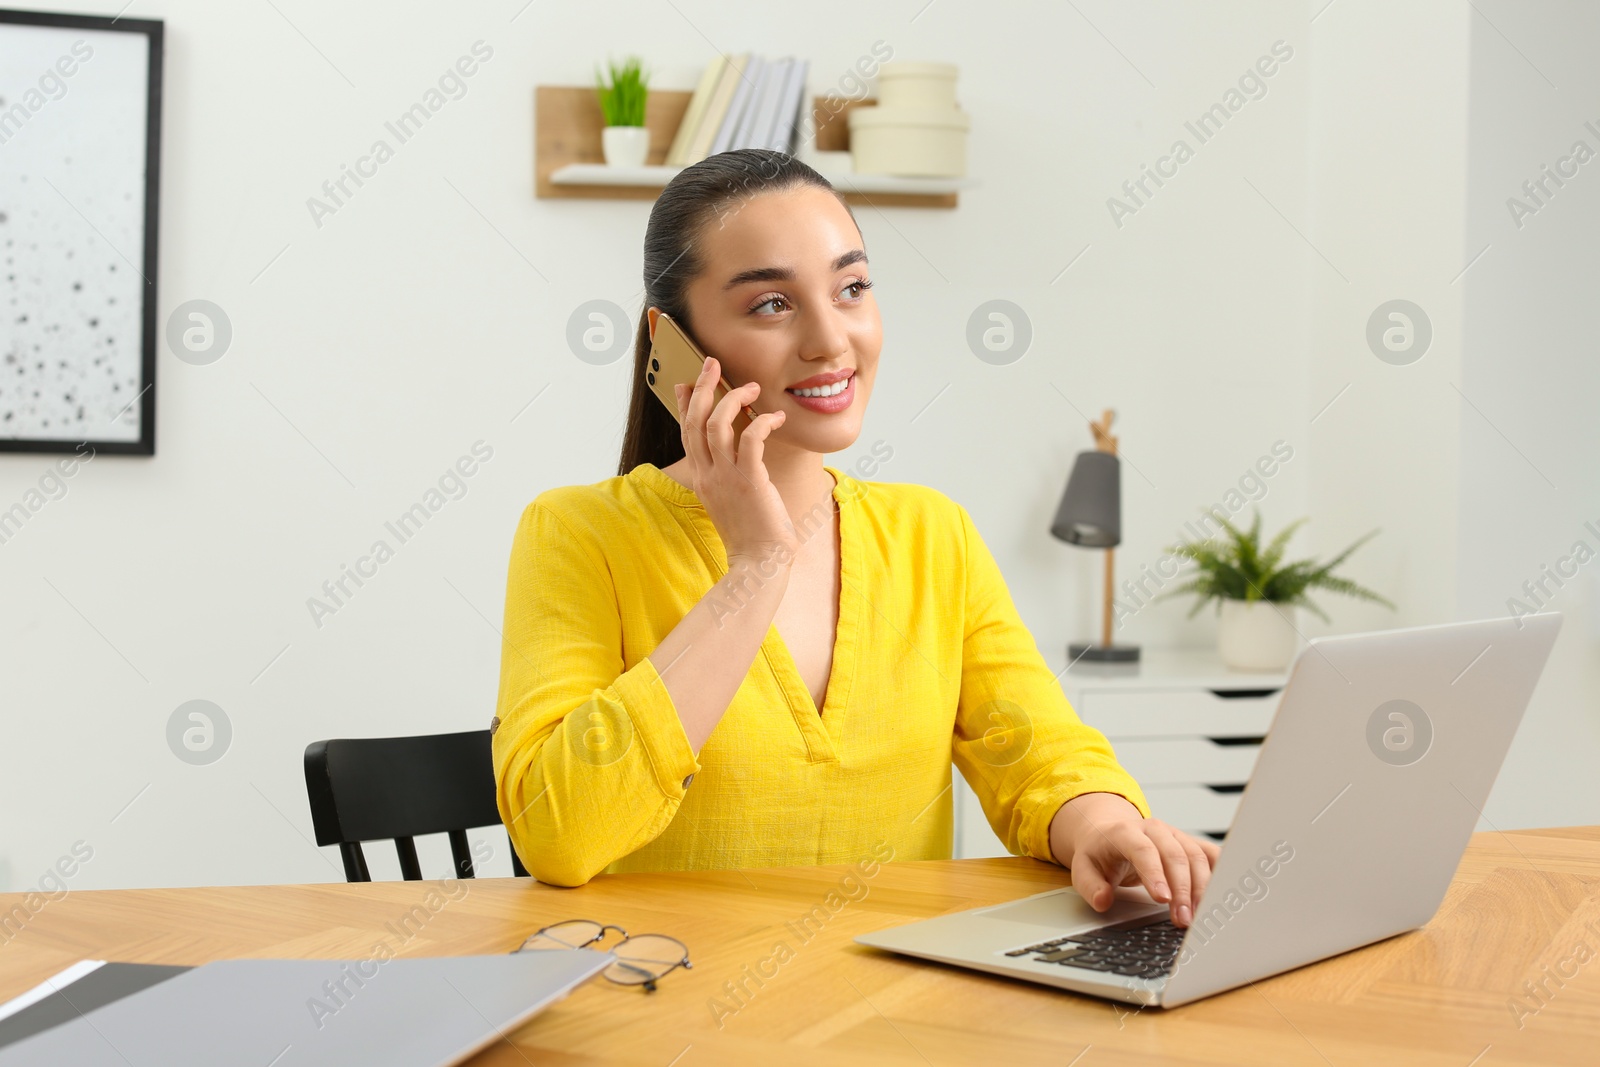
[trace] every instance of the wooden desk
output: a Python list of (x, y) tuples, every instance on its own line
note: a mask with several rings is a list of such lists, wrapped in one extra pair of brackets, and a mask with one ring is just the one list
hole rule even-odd
[[(840, 890), (846, 867), (601, 876), (585, 887), (567, 890), (509, 878), (455, 883), (465, 891), (428, 912), (430, 882), (79, 892), (45, 906), (0, 953), (0, 998), (9, 998), (81, 958), (191, 964), (237, 956), (370, 958), (381, 940), (405, 956), (508, 951), (538, 925), (575, 916), (615, 922), (634, 932), (669, 932), (689, 943), (694, 970), (671, 973), (653, 995), (596, 979), (473, 1062), (479, 1065), (573, 1064), (696, 1065), (966, 1064), (1115, 1065), (1160, 1063), (1489, 1067), (1600, 1063), (1600, 827), (1476, 835), (1438, 915), (1421, 931), (1171, 1011), (1130, 1007), (1005, 979), (886, 955), (851, 943), (853, 935), (908, 920), (1015, 898), (1069, 883), (1059, 868), (1020, 858), (887, 864), (863, 882), (867, 895), (826, 913), (828, 893)], [(1572, 957), (1579, 944), (1589, 948), (1545, 1006), (1528, 999), (1519, 1030), (1510, 999)], [(804, 941), (793, 925), (818, 905), (829, 917)], [(754, 994), (735, 1002), (724, 984), (741, 980)], [(791, 947), (793, 957), (772, 961), (779, 940)], [(758, 987), (746, 967), (772, 974)], [(0, 914), (21, 900), (0, 895)], [(423, 918), (399, 925), (417, 905)]]

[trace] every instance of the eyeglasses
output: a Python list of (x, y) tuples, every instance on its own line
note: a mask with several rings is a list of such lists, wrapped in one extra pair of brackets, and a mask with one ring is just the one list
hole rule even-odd
[(602, 972), (603, 976), (619, 985), (642, 985), (647, 992), (655, 992), (657, 980), (678, 967), (692, 969), (687, 948), (681, 941), (665, 935), (649, 934), (630, 937), (620, 926), (584, 920), (568, 920), (544, 927), (534, 933), (514, 952), (585, 948), (604, 939), (608, 931), (615, 931), (624, 938), (609, 950), (618, 958)]

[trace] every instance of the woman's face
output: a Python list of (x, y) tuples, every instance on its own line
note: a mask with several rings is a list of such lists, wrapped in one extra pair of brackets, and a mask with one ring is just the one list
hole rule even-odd
[[(882, 339), (881, 317), (873, 294), (860, 234), (845, 207), (826, 189), (804, 185), (785, 192), (760, 194), (707, 225), (701, 237), (702, 273), (689, 285), (686, 297), (694, 338), (707, 355), (718, 359), (730, 387), (756, 381), (761, 391), (751, 406), (757, 413), (785, 410), (785, 422), (768, 438), (768, 447), (785, 446), (826, 454), (846, 449), (857, 439), (875, 375)], [(831, 393), (843, 382), (843, 391), (831, 396), (800, 397), (794, 391)], [(657, 311), (652, 307), (649, 322), (653, 338)]]

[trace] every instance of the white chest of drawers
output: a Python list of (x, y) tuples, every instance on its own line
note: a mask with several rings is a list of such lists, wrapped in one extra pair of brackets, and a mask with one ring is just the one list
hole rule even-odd
[[(1129, 665), (1074, 664), (1059, 679), (1078, 717), (1105, 733), (1122, 765), (1138, 780), (1156, 817), (1190, 833), (1221, 839), (1227, 830), (1286, 681), (1286, 675), (1233, 672), (1225, 669), (1212, 651), (1145, 649), (1141, 663)], [(954, 774), (955, 856), (965, 858), (1009, 855), (988, 824), (976, 798), (959, 773)], [(1067, 666), (1063, 650), (1049, 666), (1058, 671)]]

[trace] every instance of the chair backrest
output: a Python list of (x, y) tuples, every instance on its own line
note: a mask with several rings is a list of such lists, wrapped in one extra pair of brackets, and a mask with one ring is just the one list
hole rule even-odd
[[(405, 737), (325, 740), (308, 745), (304, 760), (307, 791), (318, 846), (339, 845), (348, 882), (371, 881), (361, 841), (394, 839), (404, 879), (422, 879), (414, 838), (421, 834), (447, 833), (457, 877), (475, 877), (465, 830), (499, 823), (489, 730), (456, 733)], [(511, 856), (514, 874), (528, 875), (512, 847)]]

